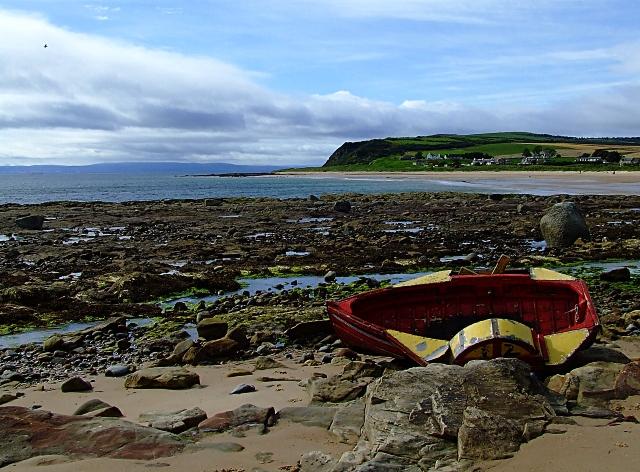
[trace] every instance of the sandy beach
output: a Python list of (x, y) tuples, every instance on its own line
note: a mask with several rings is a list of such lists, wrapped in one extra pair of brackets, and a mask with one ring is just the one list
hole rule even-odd
[(550, 194), (554, 193), (563, 194), (635, 194), (640, 193), (640, 173), (631, 171), (599, 172), (551, 171), (465, 171), (429, 172), (328, 172), (278, 172), (277, 176), (302, 176), (319, 179), (351, 179), (374, 180), (378, 179), (393, 180), (419, 180), (465, 184), (474, 184), (488, 187), (497, 192), (529, 193)]
[[(92, 398), (98, 398), (122, 409), (126, 420), (136, 422), (141, 413), (152, 410), (168, 411), (197, 406), (211, 414), (248, 403), (260, 406), (273, 406), (278, 410), (288, 406), (304, 406), (308, 404), (308, 394), (295, 382), (260, 382), (257, 377), (278, 375), (293, 378), (305, 378), (317, 373), (331, 375), (340, 371), (342, 367), (329, 364), (311, 367), (299, 365), (279, 355), (277, 360), (285, 364), (287, 368), (263, 370), (248, 376), (228, 378), (229, 371), (253, 370), (253, 361), (235, 362), (219, 366), (190, 367), (201, 377), (202, 386), (180, 391), (152, 389), (148, 390), (132, 390), (123, 388), (123, 380), (98, 376), (93, 378), (94, 391), (87, 393), (62, 393), (57, 384), (46, 384), (43, 389), (31, 389), (24, 392), (25, 396), (13, 402), (11, 406), (26, 406), (41, 405), (42, 409), (70, 415), (82, 403)], [(128, 471), (146, 471), (152, 468), (205, 472), (224, 471), (271, 471), (292, 470), (301, 455), (310, 451), (319, 450), (337, 457), (352, 449), (352, 445), (342, 444), (324, 428), (281, 421), (263, 435), (248, 433), (246, 437), (239, 437), (226, 433), (214, 434), (199, 442), (199, 447), (174, 456), (149, 461), (96, 458), (70, 462), (64, 458), (47, 456), (37, 457), (8, 466), (7, 470), (24, 471), (67, 472), (81, 470), (91, 470), (95, 472)], [(640, 453), (640, 444), (633, 439), (640, 433), (640, 425), (629, 423), (609, 425), (609, 421), (574, 417), (577, 425), (555, 425), (553, 431), (525, 444), (513, 458), (479, 464), (475, 470), (482, 471), (570, 472), (576, 470), (595, 472), (603, 470), (635, 470)], [(637, 415), (640, 410), (640, 397), (635, 396), (617, 403), (616, 407), (625, 415)], [(240, 382), (255, 384), (258, 391), (241, 395), (229, 395), (229, 391)], [(235, 443), (245, 448), (237, 452), (224, 452), (206, 447), (221, 443)], [(639, 353), (637, 342), (622, 346), (631, 354)]]

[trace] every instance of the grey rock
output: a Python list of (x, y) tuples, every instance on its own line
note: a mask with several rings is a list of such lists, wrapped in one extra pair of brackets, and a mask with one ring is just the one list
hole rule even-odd
[(562, 248), (572, 246), (577, 239), (590, 240), (590, 233), (585, 220), (578, 206), (572, 202), (563, 202), (554, 205), (540, 220), (540, 229), (545, 240), (549, 248)]
[(532, 375), (528, 365), (516, 359), (497, 359), (489, 361), (472, 361), (463, 367), (452, 365), (435, 364), (401, 371), (387, 373), (369, 385), (365, 399), (366, 415), (357, 449), (363, 452), (365, 462), (356, 470), (426, 470), (446, 465), (453, 468), (461, 466), (467, 461), (491, 457), (504, 457), (512, 453), (525, 438), (525, 431), (530, 438), (542, 433), (544, 427), (556, 414), (542, 393), (545, 389)]
[(239, 394), (255, 392), (256, 390), (255, 386), (249, 384), (245, 384), (243, 383), (238, 385), (229, 393), (232, 394)]
[(329, 429), (334, 420), (337, 408), (324, 406), (309, 406), (305, 407), (285, 407), (278, 412), (280, 421), (288, 421), (308, 426), (323, 427), (321, 428)]
[(340, 442), (355, 445), (358, 441), (364, 421), (365, 409), (365, 405), (361, 398), (337, 409), (335, 416), (329, 430)]
[(125, 365), (112, 365), (107, 368), (105, 372), (105, 376), (110, 377), (121, 377), (127, 375), (131, 372), (129, 366)]
[(180, 433), (189, 429), (195, 427), (203, 421), (207, 419), (207, 413), (197, 407), (186, 409), (170, 412), (152, 412), (142, 413), (139, 417), (139, 422), (151, 427), (173, 433)]

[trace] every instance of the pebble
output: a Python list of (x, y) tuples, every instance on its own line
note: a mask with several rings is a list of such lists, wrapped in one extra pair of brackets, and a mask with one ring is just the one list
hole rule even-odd
[(238, 385), (229, 393), (232, 394), (239, 394), (246, 393), (255, 392), (256, 390), (255, 386), (249, 384), (245, 384), (243, 383)]
[(129, 366), (125, 365), (112, 365), (107, 368), (105, 372), (105, 376), (110, 377), (119, 377), (124, 376), (129, 374), (131, 370), (130, 370)]

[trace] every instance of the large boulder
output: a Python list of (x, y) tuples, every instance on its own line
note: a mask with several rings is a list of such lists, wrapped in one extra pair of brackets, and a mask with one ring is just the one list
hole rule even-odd
[[(472, 361), (463, 366), (436, 364), (387, 373), (369, 385), (365, 399), (365, 414), (361, 438), (354, 452), (345, 455), (333, 470), (427, 470), (437, 467), (457, 467), (475, 460), (500, 458), (517, 451), (521, 443), (542, 433), (555, 414), (550, 404), (543, 394), (545, 389), (532, 374), (528, 365), (516, 359), (496, 359), (488, 361)], [(357, 459), (356, 464), (346, 464)]]
[(548, 247), (553, 248), (561, 248), (571, 246), (577, 239), (590, 240), (590, 233), (584, 217), (576, 204), (572, 202), (563, 202), (554, 205), (540, 220), (540, 229)]
[(17, 218), (15, 221), (16, 226), (23, 229), (32, 230), (42, 230), (45, 219), (43, 215), (30, 215), (25, 217)]
[(125, 388), (153, 388), (176, 389), (186, 389), (200, 383), (199, 375), (183, 368), (167, 367), (154, 367), (140, 370), (128, 376), (125, 381)]
[(89, 418), (81, 416), (65, 416), (42, 410), (34, 410), (22, 407), (0, 407), (0, 467), (33, 457), (51, 454), (73, 456), (78, 458), (99, 457), (107, 457), (123, 459), (150, 460), (173, 455), (183, 450), (187, 443), (176, 435), (113, 418)]

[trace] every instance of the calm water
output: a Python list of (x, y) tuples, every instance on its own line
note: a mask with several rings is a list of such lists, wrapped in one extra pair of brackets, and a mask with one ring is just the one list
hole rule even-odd
[(493, 175), (476, 182), (458, 182), (439, 179), (432, 180), (376, 177), (303, 177), (294, 176), (222, 177), (197, 177), (158, 173), (148, 174), (87, 174), (49, 174), (40, 173), (36, 174), (0, 174), (0, 203), (37, 203), (61, 200), (118, 202), (123, 201), (170, 199), (194, 199), (212, 197), (229, 197), (246, 196), (250, 197), (303, 198), (311, 194), (317, 195), (346, 193), (350, 192), (372, 194), (419, 191), (428, 192), (450, 191), (486, 193), (525, 193), (543, 195), (558, 193), (638, 193), (640, 185), (636, 184), (597, 187), (592, 184), (569, 188), (561, 182), (554, 182), (540, 178), (524, 182)]
[(406, 191), (448, 191), (487, 192), (492, 190), (484, 186), (453, 182), (392, 180), (386, 179), (353, 179), (263, 176), (253, 177), (196, 177), (159, 174), (22, 174), (18, 175), (0, 175), (0, 203), (37, 203), (60, 200), (117, 202), (122, 201), (171, 199), (194, 199), (212, 197), (234, 197), (238, 196), (287, 198), (306, 197), (310, 194), (331, 194), (351, 192), (362, 193), (390, 193)]

